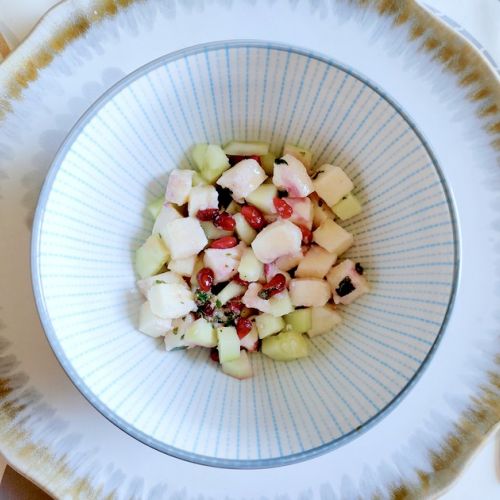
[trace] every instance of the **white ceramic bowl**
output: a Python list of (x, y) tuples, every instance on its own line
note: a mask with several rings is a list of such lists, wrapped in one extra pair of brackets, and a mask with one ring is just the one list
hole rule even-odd
[[(438, 343), (453, 300), (458, 262), (457, 239), (451, 202), (438, 167), (422, 138), (400, 108), (375, 86), (347, 68), (310, 53), (281, 46), (249, 42), (229, 42), (197, 47), (160, 58), (132, 74), (99, 99), (73, 129), (57, 156), (43, 188), (35, 220), (32, 253), (34, 287), (41, 318), (53, 350), (77, 387), (100, 412), (128, 433), (152, 447), (178, 457), (205, 464), (230, 467), (260, 467), (281, 465), (316, 456), (350, 439), (382, 417), (412, 385)], [(277, 363), (259, 354), (251, 355), (256, 377), (241, 382), (226, 376), (208, 358), (207, 350), (163, 352), (160, 343), (137, 332), (136, 321), (142, 299), (135, 286), (133, 252), (150, 233), (152, 222), (145, 212), (145, 203), (162, 194), (169, 169), (192, 165), (187, 153), (195, 142), (224, 143), (232, 139), (269, 141), (277, 152), (286, 141), (312, 149), (316, 163), (329, 162), (342, 166), (354, 181), (365, 211), (345, 225), (357, 242), (347, 255), (363, 264), (374, 291), (343, 310), (344, 323), (333, 333), (314, 339), (311, 357), (291, 363)]]

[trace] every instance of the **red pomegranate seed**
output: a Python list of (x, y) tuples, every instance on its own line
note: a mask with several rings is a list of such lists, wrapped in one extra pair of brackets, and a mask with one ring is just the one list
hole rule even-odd
[(210, 290), (213, 284), (214, 280), (214, 272), (209, 268), (202, 268), (197, 275), (197, 279), (199, 287), (202, 291), (206, 292)]
[(281, 292), (285, 289), (286, 285), (286, 278), (283, 274), (279, 273), (274, 276), (268, 283), (264, 284), (262, 288), (258, 294), (259, 297), (266, 300), (275, 295)]
[(245, 306), (244, 305), (241, 301), (241, 297), (237, 297), (228, 301), (227, 306), (232, 313), (236, 315), (240, 315), (241, 311), (243, 310)]
[(198, 211), (196, 215), (197, 218), (201, 221), (212, 221), (218, 215), (219, 211), (218, 209), (214, 208), (209, 208), (207, 209), (203, 209)]
[(212, 348), (210, 351), (210, 358), (215, 362), (219, 362), (219, 354), (217, 348)]
[(233, 277), (233, 281), (234, 281), (239, 284), (243, 286), (248, 286), (249, 284), (249, 282), (244, 280), (240, 277), (239, 273)]
[(262, 229), (265, 226), (266, 222), (262, 213), (259, 209), (253, 206), (249, 205), (244, 205), (241, 209), (241, 213), (245, 219), (252, 228), (256, 230)]
[(238, 242), (236, 238), (231, 236), (227, 236), (214, 240), (211, 244), (210, 242), (209, 248), (220, 249), (226, 249), (234, 247), (238, 244)]
[(282, 218), (286, 219), (291, 217), (293, 213), (293, 208), (284, 200), (277, 197), (273, 198), (273, 203), (278, 213)]
[(247, 318), (254, 314), (259, 312), (250, 308), (244, 307), (243, 308), (240, 313), (240, 317), (243, 318)]
[(241, 339), (247, 335), (252, 329), (252, 321), (248, 319), (245, 319), (239, 318), (236, 324), (236, 328), (238, 336)]
[(216, 227), (229, 231), (234, 231), (236, 223), (234, 218), (230, 214), (226, 212), (221, 212), (223, 213), (216, 214), (213, 220)]
[(307, 228), (307, 227), (300, 225), (299, 226), (299, 227), (302, 233), (302, 243), (305, 245), (309, 245), (312, 243), (313, 235), (312, 231)]
[(203, 307), (203, 311), (204, 315), (208, 316), (212, 316), (214, 313), (214, 308), (212, 304), (208, 303)]
[(250, 156), (230, 155), (229, 158), (230, 165), (233, 166), (243, 160), (248, 159), (253, 159), (257, 161), (260, 165), (260, 156), (254, 155)]

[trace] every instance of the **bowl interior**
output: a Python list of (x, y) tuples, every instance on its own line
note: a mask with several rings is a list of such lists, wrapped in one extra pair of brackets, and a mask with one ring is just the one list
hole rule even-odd
[[(47, 335), (60, 361), (78, 387), (99, 410), (126, 431), (150, 445), (177, 456), (207, 464), (239, 467), (279, 465), (306, 458), (334, 447), (384, 413), (415, 377), (433, 348), (445, 321), (453, 292), (456, 269), (456, 241), (452, 212), (445, 188), (434, 160), (410, 123), (380, 91), (345, 68), (311, 54), (278, 46), (255, 43), (221, 43), (172, 54), (141, 69), (109, 92), (85, 115), (59, 152), (42, 194), (36, 220), (33, 253), (35, 290)], [(374, 291), (342, 310), (344, 322), (334, 333), (314, 339), (311, 357), (292, 363), (276, 363), (259, 354), (252, 356), (255, 378), (241, 382), (225, 376), (208, 358), (206, 349), (164, 353), (159, 342), (140, 334), (135, 327), (142, 298), (134, 286), (133, 253), (151, 232), (152, 222), (144, 211), (147, 202), (163, 193), (169, 169), (192, 165), (188, 153), (195, 142), (224, 143), (232, 139), (271, 141), (273, 151), (279, 151), (285, 141), (312, 149), (315, 162), (336, 163), (354, 180), (364, 213), (343, 225), (356, 236), (349, 257), (363, 263)]]

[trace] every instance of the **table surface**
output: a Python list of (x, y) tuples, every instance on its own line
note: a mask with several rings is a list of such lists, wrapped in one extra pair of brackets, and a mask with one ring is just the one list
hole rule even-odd
[[(425, 3), (439, 10), (455, 20), (474, 36), (500, 64), (500, 0), (426, 0)], [(484, 500), (500, 499), (500, 431), (495, 435), (491, 436), (475, 456), (465, 471), (448, 491), (441, 496), (441, 500), (460, 500), (480, 498)], [(43, 14), (51, 7), (59, 2), (57, 0), (0, 0), (0, 31), (11, 48), (15, 48), (23, 40)], [(0, 455), (0, 475), (3, 479), (0, 488), (0, 498), (4, 500), (15, 500), (19, 499), (42, 500), (48, 497), (14, 472)]]

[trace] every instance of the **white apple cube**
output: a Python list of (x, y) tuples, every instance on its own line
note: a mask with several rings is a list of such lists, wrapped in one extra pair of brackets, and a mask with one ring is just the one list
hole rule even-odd
[(270, 263), (282, 256), (290, 254), (295, 254), (299, 252), (301, 248), (302, 234), (299, 228), (295, 225), (287, 220), (278, 220), (264, 228), (257, 236), (251, 244), (257, 258), (264, 263)]
[(178, 219), (183, 217), (176, 208), (170, 203), (166, 203), (161, 209), (158, 216), (155, 221), (152, 232), (152, 234), (160, 234), (164, 239), (164, 234), (167, 224), (173, 220)]
[(160, 235), (155, 234), (150, 236), (140, 248), (136, 251), (135, 260), (135, 267), (137, 272), (142, 279), (155, 274), (167, 263), (170, 257), (169, 249)]
[(334, 306), (328, 304), (321, 307), (315, 307), (311, 308), (312, 315), (311, 320), (311, 327), (307, 333), (309, 337), (313, 337), (331, 332), (335, 327), (342, 323), (342, 318), (338, 311), (335, 310)]
[(190, 343), (198, 346), (205, 347), (209, 348), (217, 346), (218, 342), (217, 335), (214, 329), (212, 324), (203, 318), (199, 318), (190, 325), (187, 330), (185, 336), (185, 340)]
[(193, 344), (186, 341), (185, 336), (186, 332), (189, 327), (194, 321), (194, 315), (191, 313), (183, 317), (172, 320), (172, 328), (165, 336), (164, 341), (165, 349), (168, 351), (178, 348), (193, 347)]
[(242, 202), (244, 198), (261, 185), (267, 177), (264, 171), (257, 161), (253, 159), (246, 159), (239, 162), (231, 168), (223, 173), (217, 181), (217, 184), (231, 190), (234, 199), (239, 202)]
[(306, 197), (314, 191), (313, 183), (305, 167), (300, 160), (289, 154), (285, 154), (282, 158), (276, 159), (274, 167), (273, 183), (281, 190), (286, 190), (291, 197)]
[(303, 258), (302, 250), (296, 254), (292, 254), (280, 257), (275, 261), (277, 268), (281, 271), (288, 271), (298, 266)]
[(198, 273), (204, 266), (204, 254), (199, 254), (196, 258), (193, 270), (191, 277), (191, 287), (194, 289), (198, 287), (198, 283), (197, 278)]
[(347, 231), (330, 219), (326, 219), (313, 233), (313, 241), (329, 252), (337, 255), (340, 255), (346, 251), (352, 246), (354, 239), (352, 234)]
[(214, 186), (207, 185), (205, 186), (197, 186), (192, 188), (189, 194), (188, 209), (188, 213), (190, 217), (196, 217), (199, 210), (212, 209), (218, 209), (218, 193)]
[(332, 211), (326, 204), (323, 200), (316, 196), (312, 201), (313, 207), (313, 227), (316, 228), (320, 226), (325, 220), (329, 219), (334, 220), (334, 215)]
[(294, 310), (294, 307), (288, 290), (285, 290), (271, 297), (269, 300), (270, 307), (269, 312), (272, 316), (280, 317), (290, 313)]
[(250, 245), (257, 235), (257, 231), (250, 226), (244, 217), (241, 213), (234, 213), (233, 217), (235, 221), (235, 231), (240, 240), (249, 245)]
[(200, 221), (200, 224), (208, 240), (213, 240), (218, 239), (225, 236), (229, 236), (233, 234), (233, 232), (224, 230), (220, 228), (216, 227), (214, 223), (210, 221)]
[(337, 255), (329, 252), (323, 248), (315, 245), (312, 245), (299, 264), (295, 273), (295, 277), (300, 278), (314, 278), (323, 279), (337, 260)]
[(289, 286), (289, 291), (292, 304), (296, 307), (300, 306), (311, 307), (317, 307), (325, 305), (331, 297), (331, 290), (329, 285), (325, 280), (315, 279), (297, 278), (299, 279), (292, 279)]
[(165, 196), (165, 201), (179, 205), (187, 203), (192, 185), (192, 180), (194, 172), (192, 170), (178, 169), (171, 170), (168, 180)]
[(187, 284), (182, 277), (182, 276), (174, 272), (170, 271), (151, 276), (147, 278), (143, 279), (137, 281), (137, 285), (142, 294), (146, 297), (149, 290), (153, 285), (162, 283), (169, 284), (178, 284), (188, 288)]
[(182, 276), (191, 277), (194, 267), (196, 259), (196, 255), (192, 255), (192, 256), (181, 259), (172, 259), (167, 266), (169, 270), (173, 271)]
[(362, 206), (360, 202), (354, 194), (350, 193), (345, 196), (338, 202), (332, 207), (332, 211), (343, 221), (347, 220), (355, 216), (360, 214), (362, 211)]
[(293, 212), (291, 216), (288, 220), (298, 225), (304, 226), (311, 230), (313, 222), (313, 205), (309, 197), (303, 198), (299, 198), (287, 197), (282, 199), (291, 206), (293, 210)]
[(241, 259), (238, 269), (239, 276), (244, 280), (250, 282), (254, 282), (262, 280), (264, 277), (264, 264), (258, 260), (252, 248), (246, 248), (243, 253)]
[(227, 303), (230, 300), (236, 297), (243, 295), (246, 291), (246, 287), (234, 281), (229, 282), (217, 295), (217, 300), (223, 305)]
[(245, 244), (240, 242), (240, 244), (234, 247), (226, 249), (217, 249), (209, 248), (205, 250), (204, 257), (204, 264), (214, 272), (214, 283), (229, 281), (236, 273), (241, 260), (242, 254), (244, 249), (247, 248)]
[(232, 327), (221, 327), (217, 328), (218, 344), (219, 359), (222, 364), (230, 361), (238, 359), (240, 356), (240, 341), (236, 331), (236, 328)]
[(140, 308), (139, 321), (139, 331), (152, 337), (158, 337), (166, 334), (170, 329), (172, 324), (172, 320), (158, 317), (152, 312), (150, 304), (147, 300)]
[(263, 214), (276, 214), (276, 209), (273, 202), (274, 198), (278, 196), (278, 189), (274, 184), (264, 183), (257, 188), (249, 194), (246, 198), (246, 202), (256, 207), (263, 212)]
[(353, 183), (340, 167), (332, 166), (334, 165), (325, 164), (317, 170), (315, 178), (313, 182), (314, 188), (319, 196), (331, 207), (341, 200), (346, 195), (351, 192), (354, 187)]
[(174, 220), (167, 224), (165, 232), (165, 240), (167, 245), (170, 250), (172, 259), (180, 259), (196, 255), (205, 247), (208, 241), (198, 219), (191, 217)]
[(258, 340), (259, 340), (257, 327), (254, 322), (251, 331), (246, 335), (240, 339), (240, 346), (245, 348), (248, 351), (252, 352), (257, 350), (258, 346)]
[(350, 304), (364, 294), (370, 291), (369, 284), (364, 276), (357, 272), (355, 264), (351, 260), (347, 259), (342, 262), (331, 269), (327, 275), (327, 279), (333, 294), (333, 299), (335, 304)]
[(253, 372), (249, 357), (246, 351), (241, 351), (239, 358), (235, 359), (235, 360), (223, 362), (221, 365), (222, 370), (225, 374), (230, 376), (239, 380), (243, 380), (249, 378), (253, 376)]
[(250, 283), (247, 290), (242, 298), (242, 302), (246, 307), (256, 309), (262, 312), (270, 312), (271, 308), (269, 300), (265, 300), (259, 297), (258, 294), (262, 289), (262, 285), (258, 283)]
[(285, 321), (281, 317), (277, 317), (267, 313), (263, 313), (255, 317), (255, 322), (258, 332), (259, 338), (262, 339), (279, 332), (285, 327)]
[(160, 283), (152, 286), (148, 293), (148, 298), (153, 314), (165, 319), (170, 319), (179, 318), (198, 308), (194, 301), (192, 292), (184, 286), (177, 284), (170, 284)]

